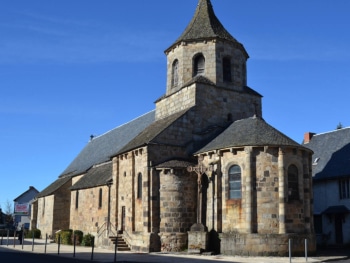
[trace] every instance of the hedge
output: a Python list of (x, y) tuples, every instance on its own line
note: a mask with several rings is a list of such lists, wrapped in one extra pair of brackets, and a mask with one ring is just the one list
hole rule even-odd
[(59, 235), (60, 237), (60, 242), (61, 244), (70, 245), (72, 244), (72, 238), (73, 230), (62, 230), (64, 231), (57, 232), (55, 236), (55, 240), (57, 244), (58, 243)]
[(32, 230), (27, 231), (29, 232), (25, 232), (25, 238), (32, 238), (34, 233), (34, 238), (39, 239), (41, 238), (41, 230), (38, 229), (34, 229)]
[(93, 243), (94, 236), (90, 234), (85, 234), (87, 235), (84, 235), (83, 239), (81, 244), (83, 245), (81, 246), (91, 247)]

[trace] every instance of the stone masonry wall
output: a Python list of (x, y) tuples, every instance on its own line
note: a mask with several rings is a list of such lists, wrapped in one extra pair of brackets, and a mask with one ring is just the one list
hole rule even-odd
[(286, 257), (289, 253), (289, 239), (292, 239), (292, 256), (301, 256), (305, 255), (305, 239), (308, 239), (308, 255), (314, 255), (316, 250), (316, 245), (314, 236), (309, 234), (302, 234), (298, 235), (294, 234), (245, 234), (223, 233), (219, 235), (221, 240), (221, 253), (227, 255), (257, 256), (279, 256)]
[[(182, 44), (167, 53), (167, 95), (171, 94), (175, 92), (193, 78), (193, 60), (196, 55), (201, 54), (205, 57), (205, 71), (204, 75), (218, 86), (229, 88), (233, 90), (242, 90), (242, 87), (246, 85), (246, 58), (242, 51), (230, 42), (224, 41), (215, 40), (211, 41), (207, 41), (187, 43)], [(232, 82), (223, 82), (223, 75), (222, 60), (226, 57), (231, 59), (231, 70)], [(177, 87), (172, 87), (172, 67), (175, 60), (178, 60), (178, 73), (179, 79)]]
[(160, 172), (160, 219), (161, 217), (160, 226), (160, 231), (159, 235), (161, 240), (161, 251), (181, 251), (187, 247), (187, 233), (192, 225), (196, 223), (197, 187), (197, 180), (196, 175), (190, 174), (184, 170), (164, 170)]
[[(156, 119), (161, 119), (184, 109), (188, 109), (196, 104), (196, 127), (200, 130), (212, 125), (224, 125), (230, 122), (241, 119), (254, 116), (255, 114), (262, 117), (262, 110), (261, 97), (258, 95), (254, 95), (242, 92), (235, 91), (228, 89), (215, 87), (210, 85), (196, 83), (187, 87), (168, 97), (164, 98), (156, 103)], [(228, 115), (232, 116), (230, 121)]]
[(54, 200), (54, 196), (52, 195), (50, 196), (42, 197), (38, 198), (38, 203), (37, 224), (37, 229), (41, 229), (41, 235), (44, 237), (47, 233), (49, 236), (53, 236), (53, 218)]
[[(82, 231), (85, 235), (89, 233), (94, 235), (95, 237), (99, 235), (107, 236), (106, 227), (108, 215), (108, 187), (105, 185), (97, 187), (86, 189), (76, 190), (71, 192), (70, 220), (70, 229)], [(99, 200), (100, 190), (102, 190), (102, 207), (99, 206)], [(77, 190), (79, 193), (78, 202), (78, 206), (76, 209), (76, 194)], [(101, 228), (101, 232), (97, 231)]]
[(70, 180), (56, 191), (54, 195), (54, 200), (53, 221), (53, 231), (55, 232), (59, 230), (65, 230), (69, 228), (70, 214), (70, 206), (71, 202), (70, 197), (70, 189), (69, 189), (72, 185), (72, 181)]
[[(311, 253), (315, 251), (315, 238), (313, 230), (313, 225), (311, 205), (312, 200), (311, 177), (309, 170), (310, 160), (309, 153), (301, 149), (293, 148), (285, 148), (269, 147), (245, 147), (209, 153), (204, 158), (204, 165), (208, 167), (210, 162), (215, 163), (214, 167), (219, 170), (214, 172), (207, 191), (208, 196), (207, 211), (207, 227), (220, 233), (221, 245), (221, 253), (237, 255), (276, 255), (280, 256), (288, 254), (288, 239), (293, 238), (293, 251), (300, 254), (304, 247), (304, 239), (308, 238)], [(242, 199), (229, 199), (228, 169), (233, 165), (240, 165), (242, 175)], [(299, 174), (299, 200), (289, 200), (288, 193), (288, 167), (293, 164), (297, 166)], [(279, 163), (283, 158), (284, 184), (284, 189), (280, 189), (280, 171)], [(252, 175), (251, 185), (252, 193), (250, 197), (247, 191), (249, 188), (247, 184), (249, 169)], [(285, 197), (282, 201), (280, 196), (282, 190)], [(281, 202), (283, 202), (283, 211), (281, 211)], [(281, 224), (286, 224), (282, 229)]]
[[(159, 251), (159, 245), (154, 245), (152, 239), (151, 227), (152, 225), (150, 211), (150, 172), (148, 166), (148, 156), (146, 148), (140, 148), (122, 155), (118, 157), (118, 162), (116, 175), (118, 179), (117, 191), (118, 205), (116, 213), (118, 230), (120, 230), (124, 227), (124, 237), (131, 248), (135, 251), (141, 251), (146, 252), (155, 251)], [(138, 187), (138, 177), (140, 173), (142, 176), (142, 180), (141, 184), (142, 194), (141, 198), (137, 197)], [(123, 219), (123, 211), (125, 211), (125, 216)]]

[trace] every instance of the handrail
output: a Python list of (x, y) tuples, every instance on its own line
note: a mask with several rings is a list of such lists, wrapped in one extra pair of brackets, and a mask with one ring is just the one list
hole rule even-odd
[(98, 237), (99, 237), (103, 234), (107, 232), (109, 236), (110, 234), (115, 235), (116, 235), (116, 226), (111, 222), (105, 222), (100, 226), (102, 227), (98, 227), (97, 232)]
[(131, 246), (131, 242), (130, 242), (132, 239), (127, 231), (124, 230), (123, 233), (124, 241), (130, 246)]

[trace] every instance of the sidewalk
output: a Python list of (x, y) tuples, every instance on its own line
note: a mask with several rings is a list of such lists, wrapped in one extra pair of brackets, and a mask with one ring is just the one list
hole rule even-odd
[[(241, 263), (247, 263), (251, 262), (256, 263), (289, 263), (290, 261), (288, 257), (250, 257), (228, 256), (216, 255), (218, 256), (202, 255), (191, 255), (184, 253), (144, 253), (122, 252), (117, 252), (117, 262), (130, 262), (171, 263), (198, 263), (202, 262)], [(0, 247), (0, 252), (19, 251), (34, 253), (45, 253), (45, 240), (40, 240), (36, 239), (33, 247), (32, 240), (28, 239), (25, 240), (23, 246), (23, 250), (17, 239), (15, 247), (11, 238), (7, 246), (7, 239), (3, 239), (2, 244)], [(58, 255), (58, 244), (54, 243), (50, 243), (46, 245), (46, 254), (51, 255), (55, 255), (61, 257), (68, 257), (73, 258), (74, 252), (74, 246), (60, 245), (60, 251)], [(98, 248), (94, 248), (93, 262), (114, 262), (114, 251)], [(92, 252), (92, 248), (76, 246), (75, 259), (91, 260)], [(322, 257), (309, 257), (307, 262), (322, 262), (345, 258), (340, 256), (326, 256)], [(306, 262), (306, 259), (302, 257), (294, 257), (291, 261), (296, 263), (302, 262)]]

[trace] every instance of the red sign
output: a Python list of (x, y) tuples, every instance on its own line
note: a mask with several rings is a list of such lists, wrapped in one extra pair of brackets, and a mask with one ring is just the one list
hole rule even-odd
[(29, 211), (29, 204), (15, 204), (15, 214), (20, 215), (28, 215)]

